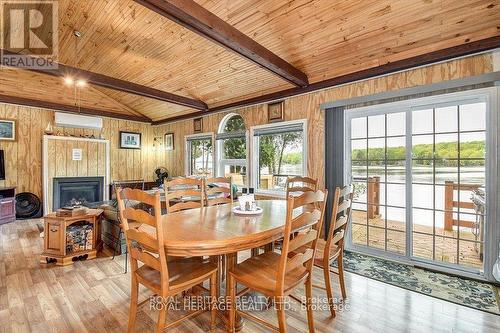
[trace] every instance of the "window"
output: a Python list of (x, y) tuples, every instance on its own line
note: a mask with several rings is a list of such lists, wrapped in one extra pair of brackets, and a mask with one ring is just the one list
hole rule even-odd
[(231, 177), (233, 183), (241, 187), (248, 185), (247, 178), (247, 150), (246, 129), (243, 118), (239, 115), (235, 114), (228, 114), (221, 122), (218, 133), (216, 137), (217, 141), (218, 167), (217, 172), (218, 176)]
[(481, 89), (426, 97), (346, 110), (346, 182), (354, 182), (355, 190), (348, 248), (389, 257), (403, 256), (412, 261), (438, 268), (481, 275), (489, 269), (487, 264), (488, 249), (494, 248), (487, 230), (496, 219), (491, 219), (491, 203), (498, 202), (490, 197), (495, 192), (489, 185), (495, 181), (492, 169), (493, 135), (497, 133), (494, 123), (487, 120), (493, 117), (495, 94), (491, 89)]
[(307, 154), (306, 125), (306, 120), (292, 121), (284, 123), (265, 125), (252, 128), (253, 144), (254, 172), (253, 185), (259, 192), (277, 192), (284, 191), (287, 177), (292, 176), (304, 176), (307, 174), (306, 169)]
[(190, 176), (193, 175), (207, 177), (213, 177), (213, 139), (212, 134), (199, 134), (199, 135), (186, 136), (186, 175)]

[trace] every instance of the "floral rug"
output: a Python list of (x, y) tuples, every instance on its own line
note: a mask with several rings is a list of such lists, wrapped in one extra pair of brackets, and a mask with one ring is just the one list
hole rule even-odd
[(346, 252), (344, 256), (344, 270), (406, 289), (455, 303), (479, 310), (488, 312), (499, 315), (500, 314), (499, 293), (499, 289), (491, 284), (430, 271), (424, 269), (411, 266), (373, 257), (350, 252)]

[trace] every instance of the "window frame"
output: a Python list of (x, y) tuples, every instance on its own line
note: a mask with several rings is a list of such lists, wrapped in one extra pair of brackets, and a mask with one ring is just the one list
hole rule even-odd
[(185, 154), (184, 168), (185, 176), (189, 177), (190, 176), (197, 176), (192, 174), (191, 165), (191, 151), (190, 142), (194, 140), (211, 139), (212, 143), (212, 171), (211, 176), (214, 177), (215, 173), (215, 151), (216, 147), (214, 145), (214, 132), (206, 132), (200, 133), (189, 135), (184, 136), (184, 156)]
[[(241, 166), (246, 168), (247, 178), (247, 185), (237, 185), (239, 191), (240, 190), (245, 187), (250, 187), (250, 178), (251, 174), (249, 166), (250, 158), (249, 132), (245, 123), (245, 139), (246, 159), (229, 159), (223, 158), (223, 141), (227, 139), (217, 139), (216, 134), (214, 138), (215, 142), (215, 155), (217, 162), (214, 167), (215, 167), (215, 174), (219, 177), (225, 177), (224, 171), (226, 166)], [(223, 117), (219, 124), (217, 134), (221, 134), (225, 133), (224, 128), (228, 120), (235, 116), (239, 116), (244, 120), (241, 114), (235, 113), (229, 113)]]
[(307, 176), (308, 174), (307, 164), (308, 160), (308, 124), (307, 119), (301, 119), (297, 120), (293, 120), (253, 126), (250, 129), (250, 138), (251, 148), (250, 153), (251, 157), (250, 174), (250, 184), (255, 190), (256, 194), (285, 198), (286, 194), (286, 190), (266, 190), (258, 188), (259, 168), (259, 137), (254, 135), (256, 131), (266, 129), (277, 129), (297, 125), (301, 125), (303, 134), (303, 147), (302, 151), (303, 155), (302, 164), (302, 176)]
[[(498, 110), (500, 103), (500, 87), (488, 87), (449, 93), (438, 94), (430, 96), (420, 97), (350, 109), (346, 109), (343, 125), (345, 138), (343, 151), (344, 155), (344, 183), (351, 183), (351, 173), (350, 169), (351, 157), (349, 152), (351, 148), (349, 139), (351, 134), (350, 123), (352, 118), (374, 115), (383, 111), (389, 113), (393, 110), (405, 110), (411, 115), (407, 119), (407, 126), (412, 123), (411, 114), (415, 111), (448, 106), (456, 103), (465, 104), (469, 102), (481, 101), (486, 102), (486, 144), (489, 148), (487, 152), (485, 168), (486, 181), (486, 209), (484, 230), (483, 271), (442, 263), (438, 263), (396, 254), (392, 254), (372, 249), (372, 254), (383, 257), (389, 257), (393, 260), (411, 264), (417, 263), (423, 267), (443, 272), (476, 279), (494, 281), (492, 270), (494, 264), (499, 255), (498, 244), (500, 237), (500, 224), (496, 222), (500, 212), (500, 206), (498, 202), (498, 193), (500, 193), (500, 170), (497, 166), (500, 161), (500, 145), (495, 144), (500, 141), (500, 118)], [(361, 247), (353, 244), (351, 231), (346, 236), (346, 249), (355, 252), (363, 252)], [(407, 212), (406, 223), (411, 223), (413, 229), (413, 218), (411, 212)], [(411, 189), (407, 189), (406, 200), (412, 205)], [(412, 232), (406, 234), (407, 242), (411, 243)], [(410, 150), (407, 154), (410, 161), (412, 156)]]

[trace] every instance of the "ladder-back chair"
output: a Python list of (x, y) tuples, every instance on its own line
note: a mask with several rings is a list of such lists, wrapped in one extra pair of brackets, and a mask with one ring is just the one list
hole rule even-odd
[[(282, 332), (286, 332), (286, 323), (283, 299), (303, 283), (305, 283), (309, 331), (314, 332), (313, 311), (311, 306), (312, 298), (312, 276), (313, 262), (317, 243), (322, 225), (327, 192), (317, 191), (315, 192), (307, 192), (297, 197), (290, 196), (287, 200), (287, 212), (284, 231), (284, 239), (281, 254), (274, 252), (268, 252), (250, 258), (239, 264), (229, 272), (230, 317), (229, 322), (230, 329), (234, 328), (236, 312), (245, 317), (253, 320), (269, 328)], [(250, 290), (254, 290), (274, 299), (277, 309), (279, 327), (275, 327), (261, 319), (236, 309), (236, 296), (242, 296)], [(236, 284), (243, 284), (246, 288), (238, 293), (236, 291)], [(289, 238), (295, 230), (305, 230), (294, 238)]]
[[(319, 239), (315, 258), (314, 265), (323, 269), (325, 282), (325, 287), (314, 285), (314, 287), (326, 289), (331, 313), (335, 317), (335, 311), (333, 303), (333, 292), (329, 273), (338, 273), (342, 297), (344, 299), (347, 297), (346, 292), (344, 275), (343, 262), (344, 242), (348, 224), (351, 215), (351, 211), (353, 196), (353, 186), (349, 185), (342, 188), (337, 187), (334, 194), (331, 221), (326, 241), (322, 239)], [(337, 260), (338, 268), (338, 272), (330, 265)]]
[[(210, 178), (206, 180), (206, 188), (205, 193), (207, 206), (217, 205), (231, 203), (233, 202), (233, 198), (232, 183), (231, 178), (221, 177), (216, 178)], [(210, 185), (214, 185), (211, 188)]]
[(183, 178), (179, 178), (169, 181), (165, 181), (164, 185), (166, 206), (168, 214), (188, 209), (204, 207), (205, 203), (205, 192), (203, 179)]
[[(165, 329), (181, 323), (182, 320), (190, 318), (208, 310), (203, 307), (167, 325), (165, 325), (168, 305), (166, 299), (179, 294), (210, 279), (210, 303), (216, 299), (217, 291), (217, 266), (208, 260), (199, 260), (199, 258), (184, 258), (168, 261), (164, 245), (164, 229), (162, 223), (160, 193), (156, 192), (153, 196), (137, 189), (117, 189), (117, 196), (121, 219), (123, 223), (127, 245), (130, 255), (131, 275), (131, 300), (129, 314), (128, 332), (134, 331), (138, 306), (145, 302), (138, 304), (138, 295), (139, 283), (150, 290), (156, 295), (162, 297), (156, 328), (156, 332), (161, 332)], [(125, 207), (125, 200), (135, 200), (153, 208), (148, 211), (155, 214), (131, 207)], [(215, 307), (211, 305), (211, 330), (215, 327), (216, 311)], [(136, 229), (129, 226), (131, 221), (138, 221), (142, 223), (141, 227)]]

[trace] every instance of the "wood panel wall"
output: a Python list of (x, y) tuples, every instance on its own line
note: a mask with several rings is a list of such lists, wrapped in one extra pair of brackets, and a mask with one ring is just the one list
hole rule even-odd
[[(394, 90), (483, 74), (492, 71), (492, 60), (490, 54), (485, 54), (412, 70), (291, 98), (285, 99), (285, 120), (308, 118), (308, 154), (307, 158), (309, 177), (318, 178), (324, 185), (324, 113), (320, 109), (320, 104), (336, 100)], [(154, 180), (154, 169), (158, 166), (165, 166), (173, 176), (184, 175), (184, 137), (193, 133), (193, 124), (190, 120), (159, 126), (114, 119), (105, 118), (102, 134), (107, 139), (111, 140), (110, 162), (111, 180), (144, 179), (148, 181)], [(49, 122), (53, 120), (54, 114), (52, 110), (4, 104), (0, 104), (0, 119), (15, 119), (17, 123), (17, 138), (15, 142), (0, 141), (0, 149), (5, 150), (6, 166), (6, 181), (0, 181), (0, 186), (17, 186), (17, 192), (29, 191), (42, 196), (42, 138), (44, 130)], [(260, 105), (231, 111), (243, 115), (247, 128), (267, 123), (267, 105)], [(119, 149), (119, 130), (133, 131), (142, 133), (142, 150)], [(155, 151), (153, 147), (153, 137), (162, 136), (168, 132), (175, 132), (175, 151)], [(228, 112), (207, 115), (203, 120), (204, 132), (216, 132), (221, 120)], [(100, 135), (97, 131), (78, 129), (69, 129), (55, 128), (56, 133), (76, 135)], [(64, 168), (73, 167), (61, 161), (62, 165), (58, 172), (63, 173)]]
[[(68, 139), (64, 140), (58, 139), (49, 139), (47, 146), (48, 193), (48, 195), (45, 199), (48, 203), (49, 210), (44, 213), (50, 213), (53, 205), (53, 179), (56, 177), (85, 177), (106, 176), (106, 143), (97, 141), (79, 141)], [(77, 162), (72, 159), (72, 149), (82, 149), (82, 159)]]
[[(17, 186), (17, 192), (32, 192), (42, 198), (42, 140), (45, 129), (49, 122), (54, 122), (54, 111), (45, 109), (5, 104), (0, 104), (0, 119), (15, 119), (17, 126), (16, 141), (0, 141), (0, 149), (4, 149), (5, 159), (6, 179), (0, 182), (0, 186)], [(143, 178), (148, 181), (154, 180), (154, 169), (156, 165), (156, 156), (153, 152), (152, 145), (153, 139), (152, 134), (154, 129), (148, 124), (108, 118), (104, 118), (102, 134), (104, 138), (110, 140), (110, 167), (111, 181), (116, 180), (139, 179)], [(119, 149), (119, 131), (127, 131), (138, 132), (142, 134), (142, 150)], [(89, 135), (100, 136), (100, 131), (95, 130), (62, 128), (54, 127), (54, 132), (60, 135), (69, 135), (74, 136)], [(58, 157), (55, 163), (58, 175), (70, 175), (75, 167), (72, 162)], [(83, 172), (85, 166), (82, 164), (76, 167), (77, 172)], [(92, 163), (89, 158), (90, 168), (93, 168)]]
[[(443, 81), (478, 75), (493, 71), (491, 54), (484, 54), (402, 72), (378, 78), (368, 80), (285, 99), (285, 120), (308, 119), (308, 176), (319, 179), (320, 184), (324, 184), (324, 111), (320, 111), (320, 104), (327, 102), (361, 96), (366, 96), (382, 92), (398, 90), (404, 88), (431, 84)], [(188, 120), (159, 126), (154, 129), (155, 135), (161, 135), (168, 132), (173, 132), (175, 139), (175, 151), (160, 152), (160, 162), (169, 170), (171, 175), (184, 175), (184, 137), (193, 133), (193, 120)], [(222, 117), (231, 112), (241, 114), (245, 121), (247, 128), (267, 123), (267, 105), (260, 105), (209, 115), (203, 118), (203, 132), (216, 132)]]

